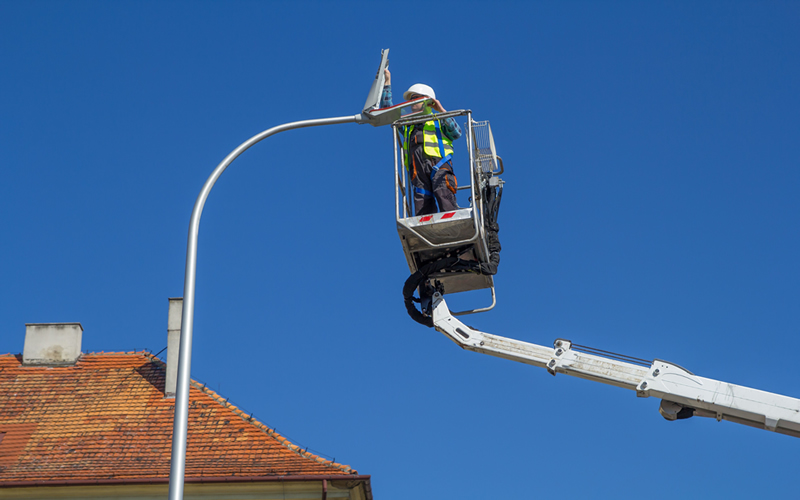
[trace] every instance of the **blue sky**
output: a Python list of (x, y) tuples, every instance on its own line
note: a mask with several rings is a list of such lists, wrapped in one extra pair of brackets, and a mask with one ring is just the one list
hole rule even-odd
[[(545, 345), (558, 338), (643, 358), (669, 359), (701, 375), (800, 398), (800, 262), (800, 93), (800, 6), (793, 2), (446, 2), (435, 4), (327, 2), (0, 2), (0, 148), (3, 163), (0, 203), (0, 352), (22, 352), (25, 322), (81, 321), (85, 351), (160, 350), (166, 345), (167, 298), (182, 295), (186, 237), (191, 207), (206, 177), (231, 150), (260, 131), (289, 121), (358, 114), (384, 48), (388, 47), (396, 92), (418, 81), (433, 85), (445, 108), (473, 110), (475, 119), (491, 121), (507, 182), (500, 214), (502, 257), (497, 283), (498, 306), (491, 312), (467, 318), (467, 323), (488, 332)], [(460, 350), (443, 336), (407, 318), (400, 293), (408, 271), (393, 221), (391, 132), (362, 125), (349, 124), (280, 133), (253, 147), (233, 163), (212, 192), (201, 221), (192, 375), (294, 441), (371, 475), (376, 498), (521, 498), (559, 495), (578, 498), (785, 498), (796, 494), (797, 439), (714, 420), (664, 421), (655, 399), (638, 399), (630, 392)]]

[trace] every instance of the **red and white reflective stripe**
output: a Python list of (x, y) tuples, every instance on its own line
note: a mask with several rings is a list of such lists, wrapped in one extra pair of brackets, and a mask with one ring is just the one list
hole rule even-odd
[[(432, 221), (437, 214), (433, 214), (435, 215), (428, 215), (420, 217), (418, 222), (420, 223)], [(443, 214), (439, 219), (439, 220), (443, 220), (452, 218), (456, 213), (455, 211), (453, 212), (448, 212)]]

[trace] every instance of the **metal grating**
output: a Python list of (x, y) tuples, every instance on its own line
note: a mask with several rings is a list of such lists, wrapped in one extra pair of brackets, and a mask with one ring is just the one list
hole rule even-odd
[(498, 168), (497, 169), (496, 151), (489, 121), (478, 121), (473, 123), (473, 133), (475, 148), (475, 155), (476, 167), (483, 173), (497, 172)]

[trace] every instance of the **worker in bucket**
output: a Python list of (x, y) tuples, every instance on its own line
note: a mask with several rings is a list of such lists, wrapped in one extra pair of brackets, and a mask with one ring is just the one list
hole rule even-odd
[[(453, 142), (463, 133), (453, 117), (442, 120), (433, 119), (422, 123), (402, 128), (405, 165), (410, 177), (414, 193), (415, 216), (437, 213), (437, 204), (439, 212), (458, 210), (456, 198), (457, 181), (452, 168)], [(403, 95), (406, 101), (427, 97), (433, 99), (425, 104), (417, 104), (412, 107), (413, 112), (421, 111), (427, 114), (442, 113), (446, 111), (430, 86), (418, 83), (411, 86)], [(384, 86), (380, 106), (383, 108), (392, 106), (391, 75), (386, 68)]]

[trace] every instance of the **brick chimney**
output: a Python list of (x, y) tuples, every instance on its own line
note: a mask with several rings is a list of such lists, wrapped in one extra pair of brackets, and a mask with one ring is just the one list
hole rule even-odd
[(26, 325), (26, 333), (23, 352), (23, 366), (69, 366), (75, 364), (81, 353), (82, 334), (83, 330), (81, 323), (34, 323)]

